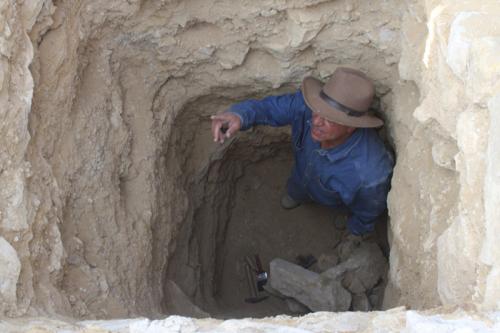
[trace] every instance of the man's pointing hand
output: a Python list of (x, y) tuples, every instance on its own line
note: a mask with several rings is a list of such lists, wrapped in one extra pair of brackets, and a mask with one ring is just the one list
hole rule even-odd
[(227, 112), (220, 114), (211, 116), (212, 124), (212, 134), (215, 142), (223, 143), (225, 139), (230, 138), (234, 134), (240, 130), (241, 126), (241, 119), (234, 113)]

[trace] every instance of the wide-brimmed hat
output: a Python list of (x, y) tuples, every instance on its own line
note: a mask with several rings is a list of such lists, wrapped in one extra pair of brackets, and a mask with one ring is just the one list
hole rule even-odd
[(365, 128), (383, 126), (383, 121), (375, 116), (370, 110), (375, 91), (373, 84), (364, 73), (350, 68), (338, 67), (327, 82), (323, 86), (322, 82), (312, 77), (307, 77), (303, 80), (301, 89), (306, 103), (312, 110), (328, 120), (347, 126)]

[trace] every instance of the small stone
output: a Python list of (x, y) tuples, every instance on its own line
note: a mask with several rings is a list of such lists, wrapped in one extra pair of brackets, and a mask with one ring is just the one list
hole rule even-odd
[(338, 265), (324, 272), (321, 276), (342, 280), (345, 287), (348, 287), (351, 292), (358, 293), (373, 288), (385, 274), (387, 270), (387, 261), (383, 255), (378, 245), (375, 243), (361, 242), (358, 248), (353, 248), (353, 242), (348, 242), (345, 248), (350, 250), (343, 253), (343, 257), (350, 251), (349, 257)]
[(267, 10), (262, 10), (260, 13), (261, 16), (266, 17), (270, 17), (275, 15), (279, 12), (276, 9), (272, 8)]
[(69, 255), (66, 260), (68, 264), (73, 265), (77, 265), (82, 263), (83, 262), (82, 258), (78, 255)]

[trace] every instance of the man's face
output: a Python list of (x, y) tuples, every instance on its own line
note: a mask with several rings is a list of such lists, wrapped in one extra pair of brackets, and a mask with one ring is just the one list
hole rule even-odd
[(318, 115), (317, 113), (313, 112), (312, 115), (312, 122), (311, 135), (314, 140), (320, 142), (323, 148), (330, 148), (342, 143), (354, 132), (355, 128), (342, 125), (328, 120)]

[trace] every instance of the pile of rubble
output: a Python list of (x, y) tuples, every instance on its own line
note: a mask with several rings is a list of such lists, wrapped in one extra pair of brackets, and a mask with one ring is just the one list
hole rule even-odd
[(385, 278), (388, 266), (387, 260), (380, 248), (374, 241), (367, 240), (363, 241), (354, 237), (349, 237), (343, 241), (329, 254), (323, 254), (307, 269), (300, 265), (277, 258), (270, 262), (270, 283), (265, 287), (268, 292), (286, 301), (291, 311), (297, 313), (306, 313), (310, 311), (369, 311), (373, 309), (380, 309), (385, 285)]

